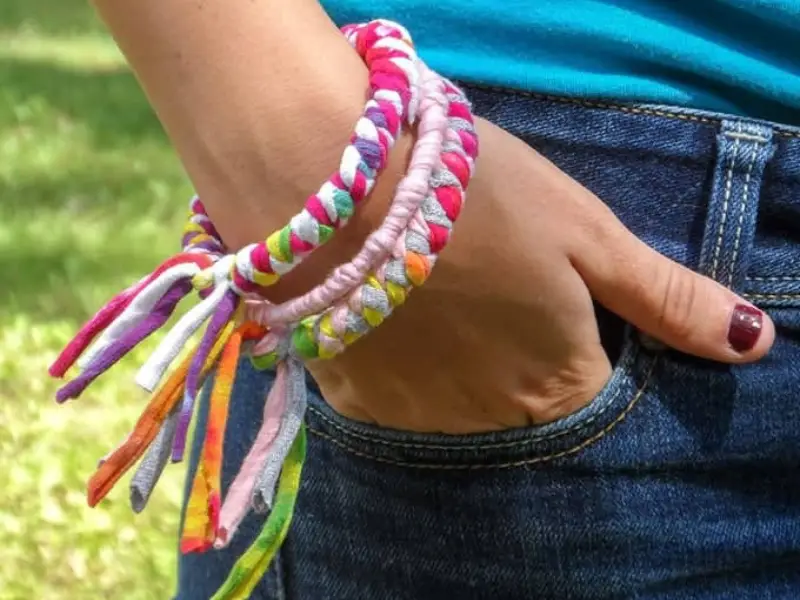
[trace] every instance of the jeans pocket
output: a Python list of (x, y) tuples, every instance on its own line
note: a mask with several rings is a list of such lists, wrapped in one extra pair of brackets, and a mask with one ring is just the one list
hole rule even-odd
[(307, 420), (310, 434), (357, 456), (386, 464), (426, 469), (471, 469), (533, 466), (576, 454), (607, 435), (621, 422), (640, 399), (654, 366), (655, 358), (644, 346), (638, 334), (628, 328), (620, 357), (609, 380), (599, 394), (580, 410), (568, 416), (547, 424), (487, 433), (461, 435), (427, 434), (395, 430), (354, 421), (340, 415), (318, 397), (311, 398)]

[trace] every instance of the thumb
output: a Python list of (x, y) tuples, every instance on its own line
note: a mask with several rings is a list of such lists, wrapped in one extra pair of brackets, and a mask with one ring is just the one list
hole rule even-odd
[(593, 230), (592, 242), (583, 245), (571, 259), (593, 296), (603, 305), (646, 333), (672, 347), (689, 354), (728, 363), (744, 363), (757, 360), (766, 354), (774, 341), (774, 324), (762, 311), (713, 280), (693, 272), (658, 253), (634, 236), (610, 212), (599, 232)]

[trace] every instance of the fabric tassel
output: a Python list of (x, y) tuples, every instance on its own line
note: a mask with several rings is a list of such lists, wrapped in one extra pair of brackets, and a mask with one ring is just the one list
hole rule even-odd
[(282, 466), (302, 425), (307, 405), (305, 370), (303, 364), (291, 357), (288, 361), (288, 379), (285, 392), (286, 393), (285, 408), (278, 433), (272, 445), (268, 450), (267, 458), (255, 487), (252, 499), (252, 506), (256, 512), (265, 513), (272, 509), (275, 493)]
[(169, 460), (179, 414), (177, 402), (161, 427), (155, 439), (148, 449), (131, 480), (129, 494), (129, 498), (132, 510), (136, 513), (142, 512), (148, 503), (149, 499)]
[(209, 513), (211, 509), (210, 494), (205, 477), (201, 474), (201, 468), (198, 464), (198, 469), (193, 480), (191, 489), (185, 511), (183, 526), (180, 539), (180, 552), (184, 554), (196, 552), (204, 552), (212, 547), (215, 537), (215, 531)]
[(278, 434), (285, 409), (288, 366), (284, 360), (277, 365), (276, 376), (265, 403), (262, 425), (252, 446), (227, 492), (221, 511), (219, 529), (215, 545), (216, 549), (225, 547), (233, 536), (250, 508), (254, 487), (264, 467), (269, 450)]
[(184, 398), (180, 411), (178, 426), (174, 442), (172, 457), (172, 462), (181, 462), (185, 451), (186, 439), (195, 403), (196, 397), (199, 392), (199, 381), (204, 363), (215, 342), (237, 312), (237, 317), (241, 316), (241, 311), (237, 311), (237, 307), (241, 304), (237, 295), (233, 290), (228, 289), (223, 296), (205, 331), (201, 341), (196, 351), (187, 376)]
[(105, 458), (89, 481), (88, 488), (88, 505), (93, 507), (104, 498), (118, 480), (143, 453), (156, 436), (162, 423), (178, 402), (189, 366), (189, 359), (187, 358), (152, 398), (143, 412), (130, 435), (117, 449)]
[(85, 324), (60, 354), (48, 370), (53, 377), (63, 377), (64, 375), (97, 336), (109, 326), (128, 306), (143, 289), (169, 269), (179, 264), (190, 262), (194, 263), (201, 270), (209, 267), (214, 263), (208, 255), (193, 253), (181, 253), (166, 260), (152, 273), (114, 297)]
[[(173, 463), (181, 462), (183, 458), (183, 452), (185, 447), (188, 428), (191, 422), (192, 414), (191, 409), (186, 415), (186, 423), (184, 427), (181, 426), (181, 419), (184, 414), (184, 408), (187, 404), (187, 396), (188, 392), (185, 384), (184, 388), (177, 429), (175, 438), (173, 442), (171, 457)], [(219, 353), (220, 349), (224, 349), (234, 332), (237, 324), (232, 318), (226, 324), (215, 340), (213, 348)], [(206, 362), (203, 368), (199, 381), (199, 386), (204, 381), (209, 365), (213, 367), (216, 363), (216, 358), (210, 355), (206, 357)], [(193, 365), (197, 358), (197, 354), (195, 350), (192, 357), (187, 375), (187, 381)], [(179, 448), (180, 453), (176, 455), (176, 448)], [(193, 410), (194, 403), (192, 401), (191, 406)]]
[(137, 373), (135, 380), (138, 385), (144, 389), (152, 392), (157, 386), (163, 375), (180, 352), (191, 336), (213, 313), (222, 300), (228, 289), (228, 285), (219, 285), (209, 296), (186, 313), (164, 338), (155, 351)]
[(216, 536), (221, 505), (221, 468), (225, 429), (227, 422), (231, 392), (234, 384), (242, 340), (242, 328), (236, 330), (225, 346), (217, 369), (209, 403), (207, 424), (201, 455), (194, 478), (192, 488), (186, 509), (180, 545), (181, 552), (186, 553), (206, 550), (212, 546)]
[(305, 426), (303, 425), (293, 443), (282, 470), (279, 481), (275, 504), (261, 532), (249, 549), (239, 558), (225, 582), (211, 600), (245, 600), (251, 597), (252, 592), (267, 570), (286, 537), (291, 523), (299, 491), (302, 468), (306, 456), (307, 438)]
[[(121, 477), (142, 455), (157, 435), (163, 422), (181, 398), (192, 355), (190, 353), (160, 389), (152, 398), (140, 417), (132, 433), (125, 442), (104, 460), (90, 480), (88, 486), (88, 503), (92, 508), (105, 497), (113, 486)], [(208, 358), (204, 371), (205, 376), (212, 369), (222, 349), (223, 343), (215, 346)]]
[(60, 388), (56, 394), (56, 401), (62, 403), (69, 399), (78, 397), (88, 385), (122, 358), (144, 339), (162, 326), (170, 317), (180, 301), (191, 289), (191, 283), (183, 282), (174, 285), (159, 301), (150, 314), (122, 337), (112, 343), (77, 377)]
[[(191, 263), (177, 265), (167, 270), (141, 289), (124, 310), (103, 332), (99, 337), (78, 360), (78, 366), (84, 370), (111, 346), (120, 339), (131, 329), (137, 326), (152, 313), (166, 294), (175, 289), (182, 282), (189, 283), (192, 276), (199, 271), (196, 265)], [(192, 289), (190, 284), (186, 294)]]
[(110, 300), (104, 307), (82, 326), (80, 330), (61, 352), (48, 370), (49, 374), (53, 377), (63, 377), (94, 338), (98, 335), (126, 308), (133, 298), (146, 284), (148, 278), (146, 277), (123, 291)]

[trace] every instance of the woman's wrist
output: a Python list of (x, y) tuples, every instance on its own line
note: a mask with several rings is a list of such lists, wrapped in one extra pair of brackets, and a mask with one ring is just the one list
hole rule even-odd
[[(163, 3), (146, 0), (133, 5), (115, 0), (96, 0), (101, 12), (136, 73), (170, 137), (196, 189), (226, 243), (233, 249), (265, 238), (295, 215), (307, 198), (339, 167), (341, 156), (364, 109), (369, 84), (367, 68), (315, 1), (298, 0), (290, 7), (273, 0), (261, 0), (232, 8), (218, 0), (208, 0), (200, 5), (184, 0)], [(374, 190), (350, 222), (333, 240), (270, 290), (272, 300), (282, 300), (311, 288), (335, 265), (350, 257), (384, 217), (395, 187), (404, 173), (413, 142), (411, 133), (404, 130), (391, 154), (388, 167), (380, 176)]]
[[(360, 58), (314, 0), (295, 0), (291, 5), (275, 0), (260, 0), (232, 5), (221, 0), (174, 0), (168, 3), (146, 0), (132, 4), (121, 0), (95, 0), (100, 12), (129, 61), (175, 147), (194, 186), (227, 243), (233, 248), (261, 239), (285, 223), (339, 166), (342, 150), (347, 145), (367, 100), (368, 72)], [(369, 223), (368, 230), (382, 218), (394, 188), (406, 166), (411, 143), (406, 132), (392, 153), (392, 165), (383, 176), (364, 210), (323, 254), (341, 257), (336, 247), (355, 248), (362, 240), (359, 223)], [(300, 282), (314, 266), (312, 262), (289, 279)]]
[[(361, 89), (362, 100), (355, 102), (340, 93), (320, 108), (303, 101), (286, 112), (284, 120), (272, 127), (283, 132), (293, 131), (279, 150), (270, 144), (259, 145), (257, 135), (251, 140), (231, 144), (229, 153), (238, 158), (220, 156), (195, 181), (196, 188), (225, 243), (233, 250), (261, 240), (282, 226), (301, 209), (309, 195), (317, 192), (323, 182), (335, 172), (363, 109), (366, 84)], [(322, 281), (334, 267), (349, 260), (363, 244), (368, 235), (378, 227), (385, 216), (397, 185), (406, 171), (414, 141), (414, 132), (402, 129), (383, 172), (378, 177), (374, 188), (345, 225), (325, 245), (306, 257), (303, 262), (264, 292), (271, 301), (282, 301), (300, 295)], [(271, 134), (264, 131), (264, 140)]]

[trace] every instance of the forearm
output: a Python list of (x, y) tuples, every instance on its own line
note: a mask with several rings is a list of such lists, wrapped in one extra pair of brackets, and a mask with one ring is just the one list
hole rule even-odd
[[(95, 0), (96, 6), (126, 56), (173, 143), (191, 179), (227, 242), (235, 247), (263, 237), (288, 219), (334, 170), (366, 101), (367, 69), (315, 0), (258, 0), (230, 3), (220, 0)], [(392, 189), (404, 169), (408, 139), (403, 139), (367, 210), (344, 237), (359, 237), (381, 218)]]

